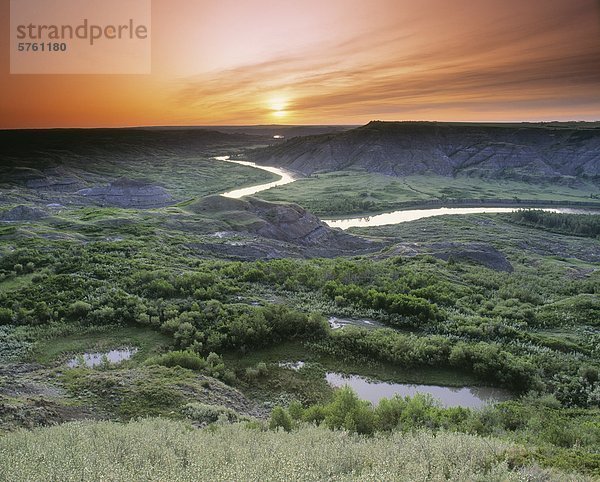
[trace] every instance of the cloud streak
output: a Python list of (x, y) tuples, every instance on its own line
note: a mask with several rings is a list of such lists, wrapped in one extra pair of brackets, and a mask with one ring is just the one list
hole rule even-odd
[[(526, 10), (529, 16), (505, 24), (483, 18), (475, 22), (475, 27), (458, 32), (443, 31), (423, 39), (418, 32), (401, 34), (380, 30), (369, 37), (356, 37), (331, 45), (211, 74), (185, 79), (175, 95), (175, 101), (182, 109), (191, 108), (223, 113), (235, 112), (237, 116), (255, 111), (264, 116), (268, 111), (261, 102), (261, 93), (270, 91), (288, 93), (294, 120), (315, 122), (321, 117), (339, 119), (383, 115), (405, 118), (433, 109), (448, 117), (457, 106), (463, 111), (472, 108), (475, 118), (481, 112), (490, 115), (496, 109), (508, 114), (514, 118), (536, 118), (536, 107), (547, 115), (554, 105), (560, 115), (571, 104), (578, 109), (600, 112), (600, 37), (597, 24), (590, 20), (589, 2), (547, 2), (550, 14), (543, 15), (536, 9)], [(533, 111), (524, 112), (528, 105)]]
[[(0, 75), (0, 127), (84, 126), (296, 123), (311, 124), (359, 124), (374, 119), (397, 120), (600, 120), (600, 2), (594, 0), (380, 0), (250, 0), (153, 0), (153, 32), (152, 75), (146, 76), (12, 76), (8, 74), (8, 35), (0, 37), (0, 60), (6, 68)], [(8, 29), (8, 4), (0, 4), (0, 22)], [(284, 113), (273, 108), (277, 104), (285, 104)]]

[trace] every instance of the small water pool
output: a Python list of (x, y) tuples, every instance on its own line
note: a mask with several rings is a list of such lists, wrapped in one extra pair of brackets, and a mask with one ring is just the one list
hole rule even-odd
[(453, 387), (417, 384), (405, 384), (376, 381), (357, 375), (346, 375), (328, 371), (326, 378), (329, 384), (334, 387), (350, 386), (360, 398), (376, 404), (383, 398), (391, 398), (396, 395), (405, 396), (413, 396), (417, 394), (429, 394), (440, 401), (442, 406), (449, 407), (480, 408), (493, 403), (512, 399), (510, 392), (502, 389), (490, 387)]
[(329, 324), (332, 329), (337, 329), (342, 328), (346, 326), (355, 326), (363, 328), (373, 329), (378, 328), (383, 328), (386, 326), (381, 323), (377, 321), (366, 319), (345, 319), (332, 316), (328, 319)]
[(302, 361), (297, 361), (295, 362), (279, 362), (278, 365), (279, 367), (297, 371), (304, 367), (306, 362)]
[(116, 364), (129, 359), (138, 351), (138, 348), (132, 347), (128, 347), (126, 348), (115, 349), (105, 352), (87, 352), (80, 356), (72, 358), (67, 362), (67, 366), (72, 368), (80, 366), (82, 362), (87, 367), (94, 367), (102, 364), (106, 361), (110, 364)]

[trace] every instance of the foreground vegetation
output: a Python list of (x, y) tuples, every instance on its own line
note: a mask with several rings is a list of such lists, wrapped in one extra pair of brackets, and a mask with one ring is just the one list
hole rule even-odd
[(185, 423), (156, 419), (148, 419), (122, 425), (114, 422), (76, 423), (14, 434), (0, 439), (0, 453), (4, 462), (0, 465), (0, 479), (15, 481), (41, 481), (50, 480), (73, 481), (111, 480), (116, 481), (151, 480), (175, 481), (192, 480), (422, 480), (562, 480), (586, 480), (523, 462), (523, 449), (516, 445), (493, 439), (441, 432), (435, 434), (425, 431), (403, 434), (381, 435), (365, 438), (342, 432), (307, 426), (290, 433), (263, 430), (240, 424), (218, 426), (212, 430), (194, 430)]
[(291, 431), (307, 423), (369, 436), (380, 433), (410, 433), (425, 428), (437, 434), (441, 431), (474, 434), (485, 437), (492, 435), (513, 442), (523, 444), (522, 462), (534, 460), (544, 465), (600, 475), (600, 455), (597, 450), (600, 445), (600, 426), (597, 422), (600, 412), (571, 409), (562, 409), (554, 397), (541, 397), (531, 394), (518, 402), (510, 401), (476, 410), (461, 407), (443, 408), (431, 396), (418, 394), (413, 397), (396, 396), (390, 399), (381, 399), (376, 407), (359, 398), (348, 386), (337, 390), (330, 402), (303, 407), (299, 402), (292, 402), (287, 409), (276, 407), (271, 414), (270, 427)]
[[(500, 272), (470, 264), (439, 260), (430, 256), (318, 260), (279, 260), (240, 263), (194, 259), (192, 251), (176, 238), (171, 244), (127, 239), (112, 242), (100, 241), (84, 244), (35, 238), (21, 241), (21, 248), (6, 252), (0, 262), (0, 274), (9, 288), (0, 292), (0, 323), (20, 327), (14, 329), (22, 342), (57, 339), (96, 327), (115, 325), (141, 325), (165, 334), (176, 349), (190, 349), (204, 355), (232, 351), (246, 352), (292, 340), (309, 341), (313, 349), (339, 358), (385, 362), (404, 367), (451, 367), (471, 373), (483, 381), (521, 392), (532, 390), (551, 393), (564, 405), (585, 407), (598, 405), (598, 272), (587, 271), (585, 276), (564, 277), (572, 269), (542, 257), (534, 263), (525, 258), (515, 261), (515, 273)], [(375, 319), (394, 329), (371, 331), (349, 329), (330, 331), (323, 314)]]

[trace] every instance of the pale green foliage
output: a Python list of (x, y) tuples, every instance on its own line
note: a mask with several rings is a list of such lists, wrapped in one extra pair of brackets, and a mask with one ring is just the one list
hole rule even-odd
[(221, 420), (224, 422), (234, 422), (244, 419), (238, 413), (233, 410), (223, 406), (215, 405), (211, 405), (200, 403), (192, 403), (185, 405), (182, 409), (182, 414), (188, 418), (196, 422), (209, 424)]
[(213, 481), (251, 481), (392, 480), (458, 480), (462, 481), (581, 480), (534, 467), (510, 470), (507, 461), (519, 448), (506, 442), (463, 434), (418, 432), (407, 434), (377, 435), (368, 438), (311, 426), (290, 433), (254, 430), (242, 424), (220, 426), (212, 430), (195, 430), (185, 423), (158, 419), (148, 419), (123, 424), (108, 422), (78, 422), (9, 434), (0, 438), (0, 480), (21, 481), (139, 481), (143, 480), (178, 481), (208, 480)]

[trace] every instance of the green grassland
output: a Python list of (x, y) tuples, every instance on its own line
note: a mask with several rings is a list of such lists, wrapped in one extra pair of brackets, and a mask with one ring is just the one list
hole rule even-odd
[(400, 178), (362, 171), (341, 171), (320, 174), (301, 179), (291, 184), (276, 187), (258, 194), (260, 198), (271, 201), (282, 201), (298, 203), (316, 214), (324, 216), (382, 212), (414, 206), (435, 200), (450, 203), (454, 200), (487, 200), (502, 199), (523, 202), (530, 200), (536, 201), (587, 202), (600, 204), (600, 188), (592, 183), (578, 182), (577, 187), (563, 186), (551, 183), (539, 184), (507, 180), (492, 180), (473, 177), (412, 176)]
[(163, 158), (153, 160), (144, 159), (144, 167), (141, 171), (134, 163), (126, 164), (126, 168), (112, 169), (98, 173), (105, 175), (116, 175), (136, 179), (140, 178), (163, 186), (172, 194), (174, 198), (182, 201), (193, 198), (220, 193), (235, 189), (276, 181), (280, 177), (269, 172), (246, 166), (216, 160), (209, 157), (174, 157), (165, 162)]

